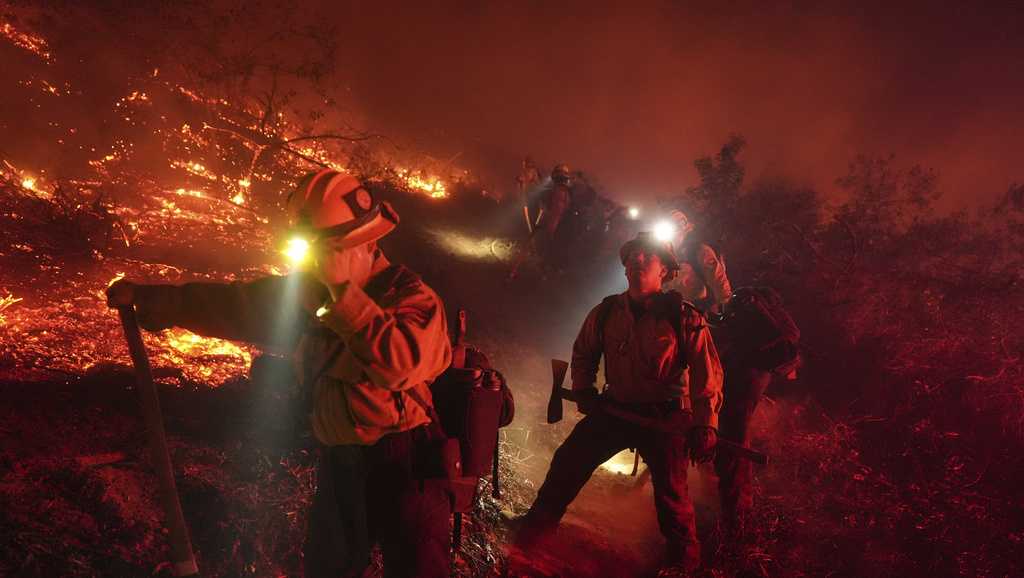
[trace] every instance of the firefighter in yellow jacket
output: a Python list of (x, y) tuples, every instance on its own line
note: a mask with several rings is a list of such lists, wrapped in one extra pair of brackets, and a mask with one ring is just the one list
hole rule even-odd
[(731, 297), (732, 289), (723, 258), (709, 245), (701, 241), (693, 234), (694, 225), (683, 211), (673, 210), (670, 214), (676, 230), (676, 238), (672, 241), (675, 253), (679, 259), (679, 271), (674, 281), (668, 288), (678, 291), (685, 300), (696, 305), (705, 313), (712, 312), (719, 313), (722, 307)]
[(303, 565), (307, 576), (357, 576), (369, 565), (372, 543), (381, 543), (387, 577), (440, 577), (449, 575), (449, 496), (436, 449), (443, 434), (430, 417), (431, 394), (427, 384), (447, 368), (452, 358), (443, 305), (439, 297), (410, 270), (390, 263), (375, 243), (395, 228), (399, 219), (388, 203), (379, 201), (354, 177), (327, 169), (304, 177), (289, 200), (296, 227), (311, 237), (312, 265), (307, 272), (263, 278), (249, 283), (191, 283), (180, 286), (134, 284), (123, 280), (107, 290), (110, 306), (135, 305), (141, 325), (151, 331), (178, 325), (204, 335), (293, 348), (301, 384), (311, 392), (310, 416), (313, 434), (322, 445), (316, 492), (309, 515)]
[[(577, 406), (585, 415), (553, 457), (550, 469), (516, 539), (520, 547), (529, 548), (553, 529), (597, 467), (625, 448), (636, 448), (651, 470), (659, 527), (667, 542), (667, 567), (686, 573), (699, 566), (700, 558), (693, 505), (688, 495), (686, 475), (688, 460), (708, 461), (717, 442), (718, 414), (722, 404), (722, 371), (718, 355), (702, 314), (675, 293), (664, 293), (661, 287), (680, 267), (669, 244), (656, 242), (648, 233), (642, 233), (621, 247), (620, 255), (628, 282), (627, 292), (607, 298), (589, 313), (574, 344), (571, 373), (573, 390), (584, 396)], [(693, 427), (682, 435), (670, 435), (633, 424), (597, 410), (600, 403), (611, 403), (638, 415), (669, 419), (688, 404), (693, 413)], [(606, 389), (600, 396), (595, 386), (601, 357), (605, 362)]]

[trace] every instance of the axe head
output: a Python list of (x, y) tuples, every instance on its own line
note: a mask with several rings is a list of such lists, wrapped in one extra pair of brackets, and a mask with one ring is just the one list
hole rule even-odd
[(547, 422), (550, 424), (556, 423), (563, 418), (563, 413), (562, 398), (560, 394), (560, 390), (564, 381), (569, 365), (568, 363), (562, 360), (552, 359), (551, 363), (553, 380), (552, 389), (547, 411)]

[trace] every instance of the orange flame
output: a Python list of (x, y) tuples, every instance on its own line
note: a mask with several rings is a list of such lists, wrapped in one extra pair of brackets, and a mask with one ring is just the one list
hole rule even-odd
[[(175, 328), (167, 331), (161, 335), (164, 344), (170, 348), (167, 352), (169, 358), (177, 364), (185, 364), (196, 358), (221, 357), (235, 358), (243, 363), (245, 367), (251, 365), (252, 355), (247, 351), (229, 341), (216, 338), (200, 336), (184, 329)], [(209, 367), (200, 367), (199, 371), (206, 377), (212, 375), (213, 370)]]
[(8, 294), (8, 295), (0, 299), (0, 325), (6, 324), (6, 318), (3, 312), (16, 303), (22, 301), (22, 298), (15, 298), (12, 294)]
[(35, 54), (47, 62), (51, 62), (51, 55), (48, 49), (47, 42), (41, 37), (17, 29), (9, 23), (4, 23), (0, 28), (0, 34), (8, 39), (12, 44)]

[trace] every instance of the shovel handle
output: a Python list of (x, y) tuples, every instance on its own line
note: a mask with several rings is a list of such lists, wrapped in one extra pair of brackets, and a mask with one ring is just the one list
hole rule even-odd
[(154, 469), (158, 479), (160, 501), (165, 517), (165, 523), (169, 532), (171, 560), (175, 576), (198, 576), (198, 570), (177, 492), (159, 401), (154, 383), (150, 364), (133, 306), (117, 307), (135, 370), (138, 396)]

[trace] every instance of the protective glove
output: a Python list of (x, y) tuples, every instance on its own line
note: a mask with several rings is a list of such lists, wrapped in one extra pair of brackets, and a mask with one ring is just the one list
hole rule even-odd
[(331, 296), (327, 288), (316, 278), (312, 276), (302, 277), (302, 283), (299, 285), (300, 289), (298, 297), (301, 308), (311, 315), (316, 315), (323, 306), (327, 305)]
[(150, 331), (160, 331), (174, 326), (170, 312), (169, 305), (163, 300), (153, 298), (156, 287), (135, 283), (121, 279), (110, 285), (106, 290), (107, 304), (109, 308), (135, 307), (137, 320), (141, 328)]
[(688, 439), (687, 443), (689, 450), (690, 458), (695, 464), (709, 462), (714, 458), (717, 441), (717, 431), (715, 428), (703, 426), (694, 426), (688, 433)]
[(106, 293), (107, 306), (111, 308), (129, 307), (135, 304), (137, 284), (121, 279), (108, 286)]
[(600, 403), (600, 397), (596, 388), (591, 386), (583, 389), (574, 389), (579, 396), (577, 402), (577, 410), (584, 415), (588, 415), (598, 410)]

